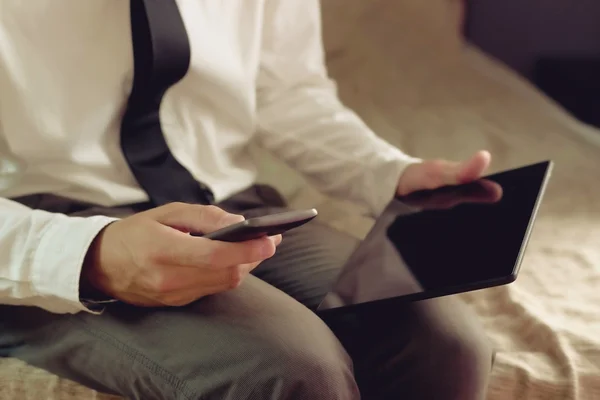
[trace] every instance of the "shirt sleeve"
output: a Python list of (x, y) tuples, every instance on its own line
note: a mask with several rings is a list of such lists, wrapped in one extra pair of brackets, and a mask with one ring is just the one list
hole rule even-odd
[(98, 233), (115, 219), (101, 216), (84, 218), (74, 217), (37, 210), (32, 210), (15, 202), (0, 198), (0, 303), (10, 305), (36, 306), (54, 313), (76, 313), (81, 311), (94, 312), (82, 304), (79, 298), (79, 282), (82, 265), (89, 246)]
[(337, 95), (336, 86), (329, 78), (326, 70), (322, 40), (320, 6), (318, 0), (268, 0), (265, 9), (261, 60), (257, 85), (258, 131), (257, 136), (259, 145), (269, 150), (306, 176), (317, 188), (327, 194), (353, 202), (366, 209), (374, 216), (378, 216), (394, 195), (400, 175), (408, 165), (421, 160), (407, 155), (378, 136), (353, 112), (342, 104)]

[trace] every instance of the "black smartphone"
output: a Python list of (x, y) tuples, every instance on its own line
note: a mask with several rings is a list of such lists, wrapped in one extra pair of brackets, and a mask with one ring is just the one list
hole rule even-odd
[(229, 242), (240, 242), (283, 233), (289, 230), (300, 226), (314, 219), (318, 214), (317, 209), (310, 209), (308, 210), (290, 211), (286, 212), (251, 218), (207, 234), (191, 234), (194, 236), (199, 236), (214, 240)]

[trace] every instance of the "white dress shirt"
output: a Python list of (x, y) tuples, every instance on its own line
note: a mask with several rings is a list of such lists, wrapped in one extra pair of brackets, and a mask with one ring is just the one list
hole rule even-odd
[[(79, 277), (83, 258), (91, 241), (111, 219), (105, 217), (77, 218), (31, 210), (7, 199), (33, 193), (49, 193), (106, 206), (140, 202), (148, 199), (134, 179), (120, 150), (120, 123), (133, 82), (133, 61), (128, 0), (67, 1), (63, 0), (1, 0), (0, 13), (0, 303), (36, 306), (58, 313), (71, 313), (86, 309), (79, 301)], [(161, 126), (173, 155), (198, 179), (210, 187), (219, 201), (251, 185), (257, 176), (247, 145), (254, 140), (306, 175), (322, 192), (354, 201), (378, 214), (392, 197), (399, 176), (409, 163), (416, 161), (376, 136), (362, 121), (338, 101), (334, 84), (327, 78), (322, 47), (319, 0), (178, 0), (178, 4), (189, 36), (192, 57), (189, 71), (183, 79), (167, 91), (160, 109)]]

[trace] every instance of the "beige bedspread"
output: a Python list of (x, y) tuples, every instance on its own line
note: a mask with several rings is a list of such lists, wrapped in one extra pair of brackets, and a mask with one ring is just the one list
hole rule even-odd
[[(493, 170), (499, 170), (545, 159), (554, 159), (556, 166), (517, 281), (511, 285), (461, 296), (478, 311), (499, 351), (490, 390), (489, 399), (600, 399), (600, 132), (579, 123), (517, 76), (462, 42), (449, 15), (456, 12), (455, 3), (442, 0), (414, 1), (372, 0), (368, 2), (332, 0), (324, 2), (331, 71), (340, 82), (342, 97), (360, 113), (378, 133), (412, 154), (424, 157), (463, 157), (480, 148), (490, 149), (494, 156)], [(347, 4), (345, 13), (328, 14), (327, 9), (341, 3)]]
[[(462, 295), (478, 312), (498, 350), (489, 396), (493, 400), (518, 399), (529, 400), (600, 399), (600, 132), (578, 122), (526, 83), (494, 61), (462, 43), (456, 31), (457, 3), (452, 0), (324, 0), (325, 33), (331, 74), (339, 81), (341, 95), (348, 105), (356, 109), (379, 134), (412, 154), (422, 157), (442, 157), (461, 158), (480, 148), (490, 149), (494, 155), (493, 170), (499, 170), (545, 159), (554, 159), (556, 166), (517, 281), (509, 286)], [(0, 399), (100, 399), (92, 392), (10, 360), (2, 360), (0, 364)], [(322, 217), (337, 227), (363, 235), (371, 222), (361, 217), (349, 206), (343, 207), (305, 188), (303, 181), (267, 157), (262, 162), (264, 180), (277, 183), (297, 206), (318, 205)]]

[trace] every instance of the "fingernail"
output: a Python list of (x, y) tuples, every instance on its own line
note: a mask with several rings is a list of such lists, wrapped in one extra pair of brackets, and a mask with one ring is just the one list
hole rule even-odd
[(242, 215), (236, 214), (232, 214), (231, 216), (231, 220), (239, 222), (245, 220), (245, 217)]
[(223, 219), (223, 223), (226, 225), (230, 225), (244, 221), (244, 217), (242, 215), (230, 214)]

